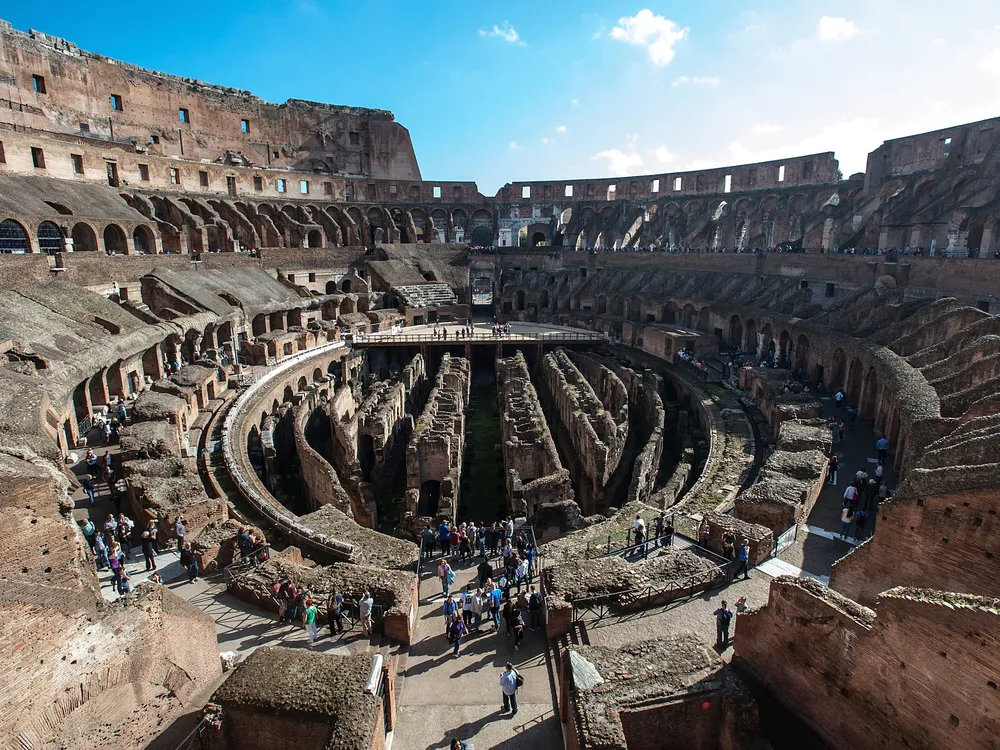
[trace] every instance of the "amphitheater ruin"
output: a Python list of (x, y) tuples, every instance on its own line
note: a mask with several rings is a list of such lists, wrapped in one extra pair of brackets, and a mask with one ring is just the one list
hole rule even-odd
[[(0, 527), (6, 551), (0, 558), (0, 736), (6, 748), (306, 748), (400, 750), (448, 746), (453, 737), (486, 748), (996, 748), (1000, 731), (1000, 259), (1000, 117), (874, 144), (865, 172), (841, 178), (833, 152), (711, 170), (602, 179), (510, 183), (488, 197), (474, 183), (423, 181), (408, 132), (390, 112), (293, 100), (275, 106), (243, 91), (158, 73), (78, 49), (71, 41), (1, 25), (0, 72), (17, 96), (0, 101)], [(500, 624), (475, 627), (451, 657), (439, 570), (445, 556), (475, 622), (484, 577), (506, 581), (525, 618), (520, 648)], [(500, 675), (509, 660), (524, 678), (518, 715), (500, 714)], [(721, 599), (732, 607), (731, 640), (715, 641)], [(439, 546), (441, 523), (479, 527), (466, 548), (457, 530)], [(530, 580), (511, 585), (513, 555), (531, 559)], [(312, 600), (319, 632), (315, 645), (301, 622)], [(112, 542), (129, 556), (110, 571)]]

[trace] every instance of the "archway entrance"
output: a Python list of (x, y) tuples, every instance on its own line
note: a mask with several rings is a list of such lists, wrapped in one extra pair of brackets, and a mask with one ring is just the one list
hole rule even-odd
[(27, 233), (22, 225), (13, 220), (9, 219), (0, 223), (0, 253), (11, 254), (23, 254), (31, 252)]
[(57, 225), (49, 221), (45, 221), (39, 224), (37, 233), (39, 249), (40, 253), (53, 254), (61, 252), (63, 248), (63, 242), (62, 233)]
[(152, 233), (148, 227), (140, 225), (135, 228), (133, 235), (133, 241), (136, 252), (143, 254), (155, 254), (155, 243)]
[(127, 242), (125, 233), (120, 227), (114, 224), (110, 224), (106, 226), (103, 234), (105, 249), (108, 254), (125, 254), (127, 251)]
[(374, 445), (374, 438), (370, 435), (360, 435), (358, 443), (358, 459), (361, 471), (361, 479), (366, 482), (371, 481), (371, 475), (376, 461), (376, 457)]
[(434, 516), (438, 511), (440, 499), (440, 481), (432, 480), (428, 480), (421, 485), (420, 492), (420, 497), (418, 507), (418, 515), (423, 516)]
[(97, 239), (95, 231), (87, 224), (81, 222), (75, 225), (72, 230), (73, 247), (74, 251), (97, 251)]

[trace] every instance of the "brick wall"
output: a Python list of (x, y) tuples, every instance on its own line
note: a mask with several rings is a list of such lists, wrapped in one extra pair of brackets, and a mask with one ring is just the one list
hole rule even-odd
[(948, 591), (959, 591), (1000, 598), (1000, 584), (996, 576), (1000, 554), (1000, 523), (996, 514), (1000, 508), (1000, 494), (996, 491), (978, 491), (948, 495), (917, 497), (899, 495), (880, 506), (877, 533), (869, 540), (833, 565), (830, 582), (832, 588), (865, 604), (874, 602), (879, 593), (894, 586), (922, 586)]
[(959, 748), (992, 747), (1000, 730), (1000, 673), (995, 655), (1000, 644), (1000, 611), (995, 600), (912, 589), (894, 589), (882, 595), (873, 612), (814, 582), (782, 576), (772, 582), (769, 602), (764, 608), (736, 617), (734, 661), (748, 670), (789, 709), (800, 716), (834, 747), (874, 748), (879, 747)]

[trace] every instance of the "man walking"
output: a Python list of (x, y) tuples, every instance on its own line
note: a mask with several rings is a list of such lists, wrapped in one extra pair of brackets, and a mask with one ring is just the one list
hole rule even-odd
[(371, 617), (373, 606), (373, 599), (369, 591), (365, 591), (359, 603), (359, 612), (360, 620), (363, 632), (366, 636), (370, 636), (372, 628)]
[(512, 663), (508, 662), (505, 667), (505, 671), (500, 675), (500, 683), (502, 691), (503, 702), (501, 713), (506, 713), (510, 708), (512, 717), (518, 712), (516, 694), (518, 687), (518, 683), (519, 675), (513, 667)]
[(317, 607), (312, 599), (306, 600), (306, 607), (303, 613), (303, 622), (307, 630), (308, 636), (308, 645), (310, 648), (314, 647), (318, 629), (317, 620)]
[(742, 572), (745, 580), (750, 577), (748, 572), (749, 550), (749, 546), (745, 540), (740, 546), (738, 552), (738, 566), (734, 578)]
[(876, 443), (876, 447), (878, 452), (878, 462), (884, 462), (886, 457), (889, 446), (889, 442), (884, 433)]
[(342, 634), (344, 630), (343, 625), (343, 602), (344, 598), (342, 593), (337, 592), (332, 595), (327, 603), (327, 607), (330, 632), (331, 638), (334, 634), (334, 631), (336, 627), (337, 634)]
[(722, 600), (721, 605), (714, 613), (717, 623), (717, 638), (716, 645), (719, 650), (724, 650), (728, 647), (729, 639), (729, 630), (733, 614), (729, 608), (726, 600)]

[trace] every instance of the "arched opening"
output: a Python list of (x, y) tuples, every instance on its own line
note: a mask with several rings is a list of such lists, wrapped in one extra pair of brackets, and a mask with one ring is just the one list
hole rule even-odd
[(661, 312), (661, 322), (668, 324), (675, 324), (677, 321), (677, 315), (678, 309), (676, 304), (672, 302), (668, 302), (663, 304)]
[(127, 242), (125, 233), (117, 224), (108, 224), (105, 228), (103, 235), (105, 251), (109, 254), (125, 254), (127, 251)]
[(372, 471), (375, 465), (376, 457), (374, 445), (374, 438), (370, 435), (360, 435), (358, 442), (358, 459), (360, 467), (362, 481), (371, 481), (371, 477)]
[(307, 235), (307, 243), (309, 248), (322, 248), (322, 233), (317, 230), (310, 230)]
[(97, 251), (97, 238), (94, 229), (86, 223), (81, 222), (74, 225), (71, 234), (73, 243), (74, 252)]
[(313, 382), (319, 382), (325, 379), (321, 368), (315, 368), (313, 372)]
[(619, 295), (614, 295), (611, 300), (611, 306), (610, 310), (611, 314), (615, 316), (624, 317), (624, 309), (625, 305), (624, 298)]
[(699, 312), (697, 326), (698, 330), (705, 332), (709, 332), (710, 320), (710, 312), (707, 306), (702, 308)]
[(758, 339), (756, 323), (754, 319), (749, 319), (746, 324), (745, 337), (742, 347), (744, 352), (753, 358), (756, 358), (758, 347)]
[(690, 303), (682, 309), (682, 326), (691, 330), (694, 326), (695, 320), (695, 312), (694, 308)]
[(340, 291), (344, 293), (351, 293), (352, 289), (352, 281), (349, 277), (344, 277), (340, 283)]
[(11, 219), (7, 219), (0, 223), (0, 253), (9, 254), (24, 254), (30, 252), (30, 246), (27, 233), (21, 224)]
[(63, 248), (63, 240), (62, 233), (58, 226), (54, 223), (49, 221), (45, 221), (39, 224), (37, 233), (39, 252), (47, 254), (53, 254), (62, 252)]
[(531, 246), (537, 246), (544, 245), (546, 240), (545, 234), (541, 232), (534, 232), (531, 237)]
[(417, 515), (422, 516), (435, 516), (438, 510), (440, 499), (440, 481), (432, 480), (428, 480), (423, 483), (420, 488), (420, 495)]
[(642, 320), (643, 304), (642, 300), (637, 296), (632, 296), (629, 306), (630, 319), (634, 322), (639, 322)]
[(826, 385), (829, 391), (834, 391), (838, 390), (844, 386), (847, 373), (847, 367), (846, 356), (843, 350), (839, 348), (834, 351), (830, 368), (828, 372), (828, 379)]
[(277, 311), (270, 314), (269, 319), (271, 331), (284, 330), (286, 326), (285, 321), (285, 316), (282, 311)]
[(796, 369), (802, 369), (808, 378), (809, 350), (809, 343), (808, 339), (804, 334), (800, 334), (797, 339), (795, 351), (796, 355), (796, 361), (795, 363)]
[(524, 291), (519, 289), (515, 295), (515, 309), (522, 312), (525, 308), (525, 295)]
[(601, 314), (605, 314), (607, 311), (607, 298), (604, 296), (599, 296), (597, 299), (596, 313), (600, 315)]
[(743, 339), (743, 330), (742, 323), (738, 315), (732, 315), (730, 321), (729, 340), (732, 345), (740, 346)]
[(146, 254), (155, 254), (155, 243), (153, 235), (150, 229), (143, 225), (138, 225), (133, 232), (133, 241), (134, 247), (137, 253)]
[(292, 403), (294, 399), (294, 394), (290, 385), (286, 385), (284, 389), (282, 399), (284, 403)]
[(859, 358), (853, 358), (848, 371), (846, 401), (848, 406), (858, 407), (860, 401), (862, 381), (863, 366)]
[(298, 392), (304, 392), (308, 387), (308, 382), (306, 376), (301, 376), (297, 383), (297, 388)]
[[(486, 225), (473, 226), (471, 234), (471, 244), (476, 247), (490, 247), (493, 243), (493, 236), (490, 227)], [(475, 219), (477, 214), (474, 214), (473, 221), (477, 220)]]
[(325, 294), (335, 294), (339, 291), (335, 280), (331, 280), (326, 283), (325, 288)]
[(862, 384), (862, 391), (858, 410), (860, 418), (865, 419), (873, 418), (877, 401), (878, 387), (877, 376), (874, 367), (869, 367)]
[(90, 416), (90, 411), (87, 402), (87, 381), (82, 381), (74, 390), (73, 396), (74, 410), (75, 416), (78, 421)]
[(253, 318), (252, 325), (252, 332), (255, 337), (263, 335), (267, 332), (267, 319), (264, 313), (260, 313)]
[(779, 350), (778, 348), (779, 365), (783, 367), (788, 367), (789, 357), (789, 352), (790, 336), (788, 332), (783, 330), (779, 336)]

